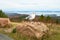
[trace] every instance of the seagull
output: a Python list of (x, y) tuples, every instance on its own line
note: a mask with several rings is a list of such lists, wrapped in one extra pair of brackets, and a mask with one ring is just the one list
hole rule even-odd
[(24, 19), (33, 20), (34, 19), (36, 15), (34, 14), (36, 13), (33, 13), (31, 14), (27, 17)]

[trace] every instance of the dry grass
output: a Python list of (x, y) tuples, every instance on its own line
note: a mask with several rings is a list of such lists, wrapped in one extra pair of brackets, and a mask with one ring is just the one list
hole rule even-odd
[[(50, 30), (48, 34), (47, 32), (47, 36), (43, 36), (41, 40), (60, 40), (60, 25), (58, 24), (47, 24)], [(0, 33), (6, 34), (7, 35), (15, 40), (38, 40), (37, 38), (31, 37), (33, 38), (29, 38), (26, 36), (22, 35), (19, 33), (18, 32), (14, 33), (6, 33), (1, 29), (0, 28)], [(17, 28), (15, 26), (20, 23), (16, 23), (12, 22), (13, 26), (12, 28)], [(39, 40), (40, 40), (40, 39), (39, 38)]]

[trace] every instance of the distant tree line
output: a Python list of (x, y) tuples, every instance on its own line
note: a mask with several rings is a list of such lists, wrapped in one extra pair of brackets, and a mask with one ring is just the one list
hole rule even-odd
[(42, 22), (50, 23), (54, 23), (59, 24), (60, 22), (60, 20), (59, 19), (55, 19), (49, 16), (47, 16), (41, 15), (38, 20)]
[(8, 17), (1, 9), (0, 12), (0, 18), (7, 18)]

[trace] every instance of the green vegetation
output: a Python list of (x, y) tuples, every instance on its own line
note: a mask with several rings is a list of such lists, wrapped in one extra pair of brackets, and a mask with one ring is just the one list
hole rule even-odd
[(16, 33), (16, 28), (14, 28), (12, 32), (12, 33)]
[(42, 14), (39, 19), (41, 20), (39, 21), (44, 21), (45, 18)]
[(50, 16), (44, 17), (46, 16), (41, 15), (39, 18), (40, 21), (45, 22), (50, 22), (52, 20)]
[(1, 9), (0, 11), (0, 17), (3, 18), (7, 18), (8, 17)]
[(53, 17), (41, 15), (38, 19), (39, 21), (47, 23), (53, 23), (60, 24), (60, 19), (56, 18), (51, 18)]
[(47, 22), (50, 22), (51, 18), (50, 16), (47, 16), (46, 19)]

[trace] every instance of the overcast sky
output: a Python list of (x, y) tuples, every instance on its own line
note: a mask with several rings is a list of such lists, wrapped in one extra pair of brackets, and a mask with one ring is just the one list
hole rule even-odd
[(28, 10), (26, 11), (30, 10), (34, 11), (38, 10), (36, 11), (43, 10), (53, 10), (51, 11), (56, 10), (60, 11), (60, 0), (0, 0), (0, 9), (5, 10), (19, 10), (23, 11)]
[(41, 9), (48, 10), (54, 10), (52, 9), (57, 10), (59, 10), (60, 8), (60, 0), (0, 0), (0, 9), (14, 9), (14, 8), (22, 10), (29, 10), (27, 9), (34, 10), (43, 10)]

